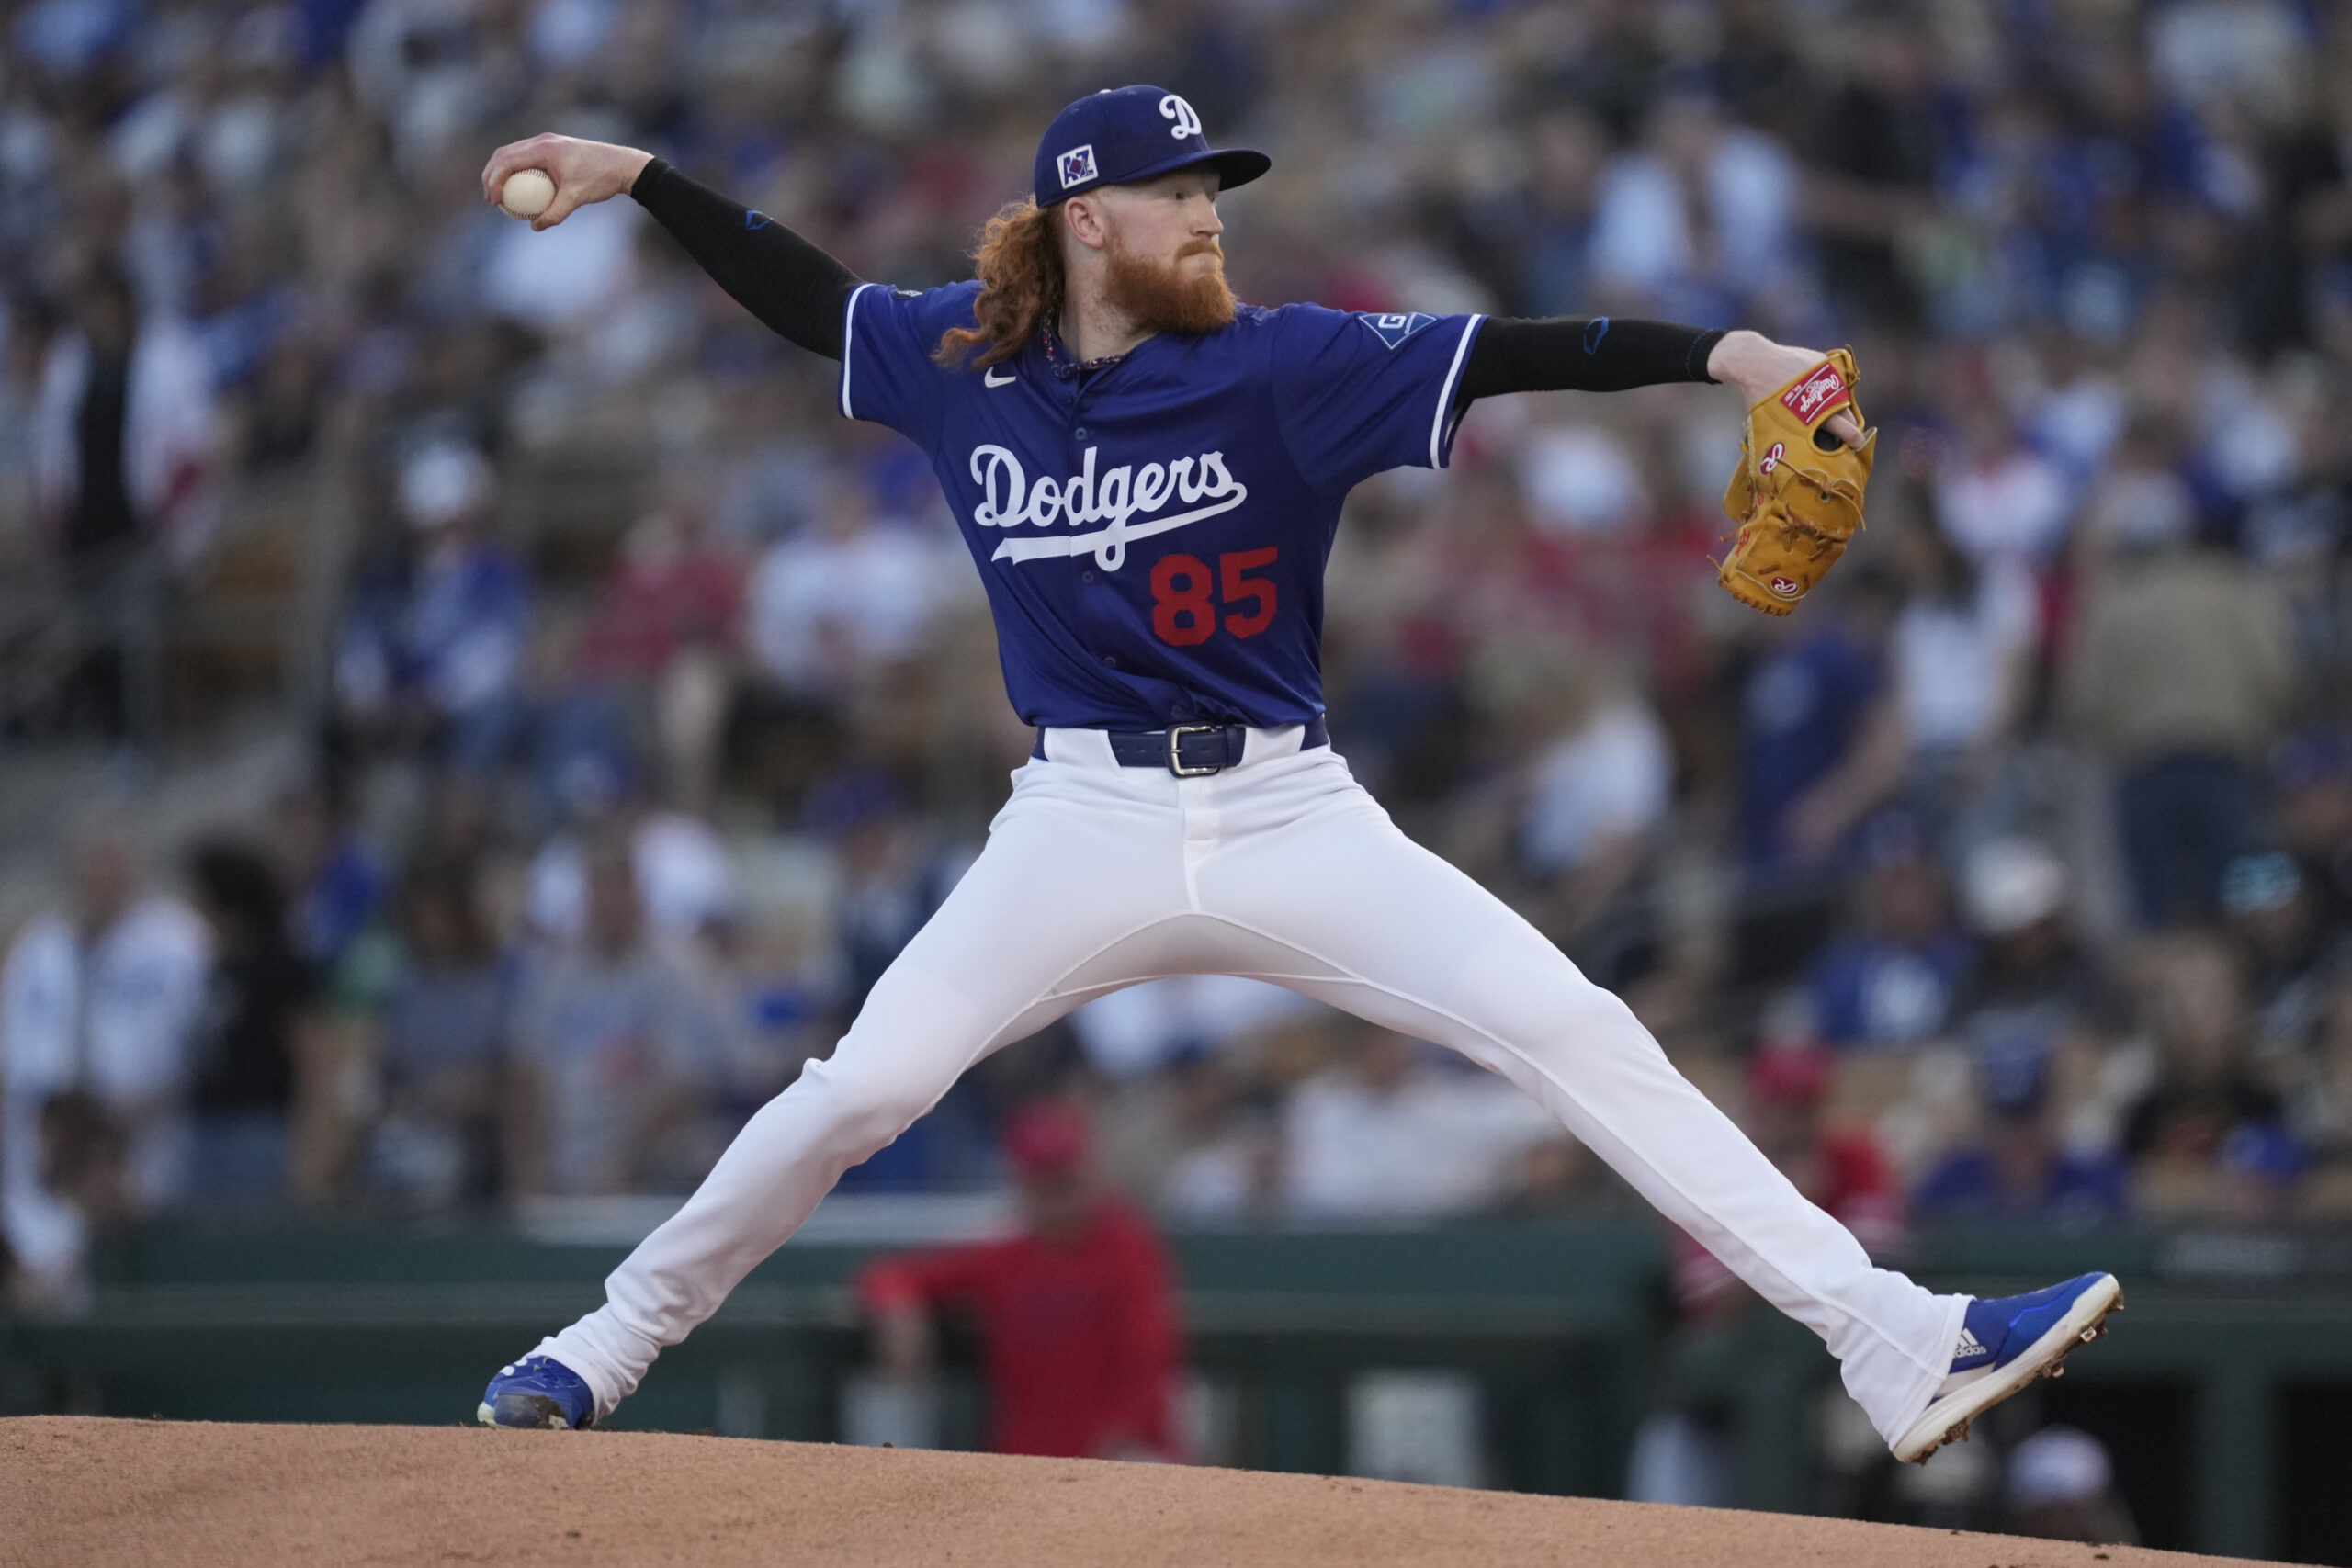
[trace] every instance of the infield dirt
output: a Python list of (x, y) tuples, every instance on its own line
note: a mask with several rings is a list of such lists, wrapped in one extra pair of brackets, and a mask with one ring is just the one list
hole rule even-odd
[(956, 1565), (959, 1568), (1499, 1568), (1519, 1563), (1603, 1568), (2151, 1568), (2228, 1560), (1781, 1516), (1446, 1489), (1340, 1478), (768, 1442), (667, 1434), (519, 1432), (469, 1428), (244, 1426), (64, 1417), (0, 1419), (0, 1563), (35, 1568), (204, 1565), (545, 1563), (590, 1568), (649, 1565)]

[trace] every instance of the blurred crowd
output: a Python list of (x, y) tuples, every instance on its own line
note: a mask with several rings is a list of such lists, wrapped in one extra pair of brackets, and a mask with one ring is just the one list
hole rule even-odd
[[(84, 740), (164, 756), (150, 630), (234, 538), (254, 487), (302, 475), (338, 538), (315, 674), (288, 703), (309, 764), (192, 844), (153, 843), (134, 803), (95, 806), (71, 836), (71, 890), (16, 931), (0, 988), (6, 1234), (25, 1294), (67, 1293), (91, 1224), (187, 1210), (449, 1214), (536, 1199), (686, 1191), (745, 1117), (831, 1041), (970, 858), (1030, 739), (1004, 705), (977, 578), (917, 451), (832, 414), (832, 367), (768, 335), (624, 199), (537, 235), (481, 203), (476, 174), (495, 144), (547, 129), (650, 147), (884, 281), (920, 288), (964, 276), (978, 222), (1024, 188), (1037, 130), (1079, 92), (1143, 79), (1185, 93), (1216, 139), (1267, 148), (1274, 173), (1223, 204), (1237, 292), (1360, 309), (1657, 316), (1855, 349), (1878, 448), (1870, 528), (1825, 589), (1785, 621), (1751, 615), (1710, 581), (1741, 410), (1703, 385), (1482, 402), (1446, 474), (1391, 473), (1352, 497), (1331, 569), (1325, 657), (1335, 744), (1393, 813), (1631, 1000), (1670, 1053), (1823, 1201), (1888, 1246), (1912, 1219), (2340, 1215), (2352, 1202), (2352, 630), (2343, 567), (2352, 404), (2352, 15), (2296, 0), (34, 0), (0, 12), (0, 583), (71, 610), (71, 639), (8, 655), (0, 746)], [(1497, 1079), (1260, 985), (1193, 978), (1112, 996), (984, 1066), (850, 1185), (924, 1191), (1001, 1180), (1007, 1110), (1042, 1093), (1089, 1108), (1107, 1178), (1160, 1215), (1198, 1222), (1577, 1212), (1627, 1204), (1609, 1173)], [(1689, 1312), (1722, 1284), (1690, 1269)]]

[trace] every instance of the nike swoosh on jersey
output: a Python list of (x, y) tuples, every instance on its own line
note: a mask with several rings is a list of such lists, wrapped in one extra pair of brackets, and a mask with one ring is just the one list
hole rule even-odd
[(996, 388), (1012, 384), (1018, 378), (1009, 373), (999, 378), (997, 367), (990, 367), (984, 375), (984, 385), (990, 388)]

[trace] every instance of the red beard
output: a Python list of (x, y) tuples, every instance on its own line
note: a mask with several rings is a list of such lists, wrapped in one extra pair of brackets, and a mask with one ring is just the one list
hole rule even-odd
[[(1221, 249), (1213, 239), (1192, 242), (1173, 260), (1159, 262), (1127, 251), (1114, 238), (1107, 250), (1103, 300), (1144, 332), (1202, 334), (1227, 325), (1233, 321), (1237, 304), (1223, 274)], [(1183, 260), (1193, 254), (1205, 254), (1216, 259), (1216, 266), (1204, 272), (1184, 270)]]

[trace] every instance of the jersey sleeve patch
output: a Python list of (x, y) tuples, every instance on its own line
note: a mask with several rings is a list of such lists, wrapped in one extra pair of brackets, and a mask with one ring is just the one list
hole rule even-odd
[(1386, 313), (1356, 312), (1353, 316), (1393, 351), (1416, 333), (1435, 322), (1439, 318), (1423, 312)]

